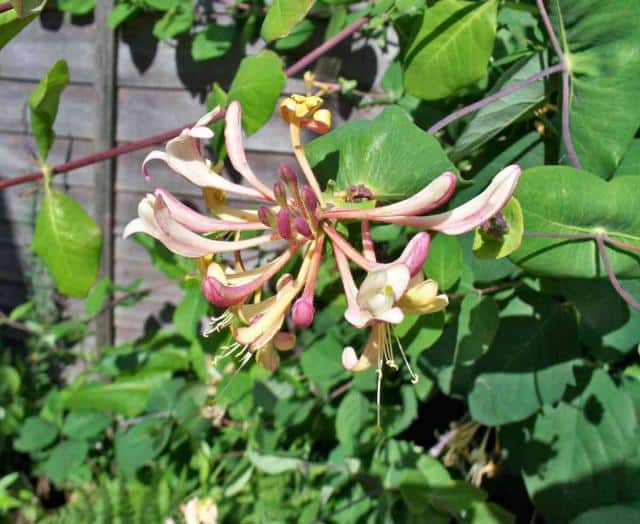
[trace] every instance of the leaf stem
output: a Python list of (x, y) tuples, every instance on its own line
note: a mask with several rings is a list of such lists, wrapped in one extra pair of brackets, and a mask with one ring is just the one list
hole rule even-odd
[(638, 311), (640, 311), (640, 303), (636, 302), (632, 296), (624, 289), (618, 280), (612, 267), (606, 252), (605, 239), (611, 240), (601, 234), (595, 236), (598, 247), (599, 254), (611, 283), (616, 291), (627, 304)]
[[(51, 173), (53, 175), (67, 172), (125, 154), (167, 141), (179, 135), (182, 130), (195, 124), (190, 123), (164, 133), (140, 140), (131, 142), (68, 162), (53, 167)], [(302, 70), (340, 42), (358, 30), (368, 22), (368, 17), (365, 16), (357, 20), (320, 46), (300, 59), (285, 71), (286, 76), (290, 77)], [(0, 180), (0, 190), (41, 179), (43, 175), (42, 170), (28, 174), (6, 179)], [(217, 117), (222, 119), (223, 112)], [(5, 5), (0, 3), (0, 8)]]
[(582, 240), (589, 239), (593, 240), (597, 238), (595, 233), (569, 234), (552, 233), (532, 231), (522, 233), (524, 237), (556, 238), (571, 240)]
[(455, 111), (432, 125), (428, 130), (429, 133), (433, 134), (453, 122), (496, 101), (501, 98), (509, 95), (531, 84), (540, 79), (555, 73), (563, 71), (564, 67), (562, 64), (557, 64), (541, 71), (529, 77), (504, 88), (489, 96)]

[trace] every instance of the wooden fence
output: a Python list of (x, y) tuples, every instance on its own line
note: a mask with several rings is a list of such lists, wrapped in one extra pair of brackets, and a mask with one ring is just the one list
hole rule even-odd
[[(173, 46), (155, 40), (151, 33), (153, 18), (145, 16), (126, 24), (112, 45), (112, 36), (102, 22), (109, 3), (100, 1), (95, 16), (75, 17), (48, 10), (0, 52), (0, 176), (9, 177), (32, 171), (34, 144), (28, 132), (27, 100), (39, 80), (57, 59), (64, 58), (69, 63), (71, 82), (63, 94), (55, 127), (58, 138), (48, 160), (53, 165), (103, 149), (112, 138), (119, 143), (145, 138), (196, 120), (205, 111), (204, 100), (209, 87), (215, 81), (227, 87), (245, 51), (237, 44), (224, 59), (196, 63), (190, 57), (188, 37)], [(160, 286), (165, 277), (150, 266), (147, 253), (132, 240), (122, 240), (123, 226), (135, 216), (138, 201), (155, 186), (162, 186), (196, 206), (200, 205), (200, 192), (178, 176), (172, 174), (159, 163), (153, 166), (154, 182), (146, 182), (140, 174), (140, 165), (148, 149), (119, 157), (113, 165), (91, 166), (57, 177), (56, 184), (64, 188), (102, 225), (110, 224), (109, 212), (113, 211), (111, 235), (107, 234), (107, 246), (112, 245), (105, 253), (103, 268), (112, 268), (114, 280), (122, 285), (142, 276), (146, 287)], [(37, 203), (28, 185), (0, 192), (0, 307), (7, 309), (21, 302), (26, 296), (26, 275)], [(113, 317), (106, 316), (98, 327), (98, 337), (101, 343), (108, 343), (113, 333), (117, 342), (142, 334), (146, 322), (154, 321), (160, 324), (170, 322), (167, 305), (174, 304), (182, 295), (177, 285), (161, 287), (133, 309), (117, 309)], [(258, 176), (273, 182), (279, 163), (293, 161), (286, 126), (274, 117), (265, 127), (246, 141), (248, 159)], [(376, 85), (390, 57), (380, 54), (371, 46), (346, 42), (324, 60), (324, 66), (347, 77), (360, 79), (365, 87)], [(338, 125), (347, 118), (371, 118), (377, 110), (365, 111), (336, 106), (334, 116)], [(300, 79), (289, 79), (285, 92), (299, 92), (304, 88)], [(69, 299), (68, 312), (77, 311), (81, 303)], [(115, 118), (111, 119), (110, 96), (115, 106)], [(108, 70), (112, 63), (114, 75)]]

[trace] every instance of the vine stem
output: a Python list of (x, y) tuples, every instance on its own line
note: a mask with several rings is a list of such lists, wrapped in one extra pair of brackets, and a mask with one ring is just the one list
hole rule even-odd
[(455, 111), (437, 122), (428, 129), (429, 133), (433, 134), (453, 122), (496, 101), (501, 98), (511, 94), (536, 81), (547, 76), (564, 71), (564, 65), (560, 63), (547, 68), (525, 79), (519, 81), (509, 86), (504, 88), (485, 98)]
[(595, 240), (598, 248), (599, 256), (603, 264), (608, 277), (613, 287), (620, 297), (630, 306), (640, 312), (640, 304), (623, 288), (613, 270), (608, 256), (606, 252), (606, 244), (610, 244), (615, 247), (622, 249), (640, 252), (640, 248), (623, 243), (611, 238), (606, 234), (601, 233), (567, 234), (563, 234), (540, 232), (524, 232), (522, 236), (529, 237), (555, 238), (571, 240)]
[[(140, 140), (127, 143), (90, 155), (83, 157), (52, 167), (51, 174), (54, 175), (64, 173), (99, 162), (167, 141), (179, 135), (182, 130), (195, 124), (191, 123), (167, 132)], [(332, 48), (362, 27), (369, 21), (366, 16), (357, 20), (314, 50), (285, 70), (285, 76), (290, 77), (302, 70)], [(41, 170), (21, 176), (0, 180), (0, 190), (41, 179), (43, 175)], [(224, 114), (220, 114), (216, 120), (221, 119)]]
[(632, 296), (622, 287), (615, 274), (609, 260), (606, 250), (605, 241), (609, 239), (604, 235), (598, 234), (595, 238), (598, 246), (599, 254), (611, 283), (614, 288), (621, 298), (630, 306), (640, 312), (640, 303), (636, 302)]
[(562, 106), (561, 113), (562, 135), (564, 145), (569, 159), (574, 167), (580, 169), (581, 165), (576, 152), (572, 141), (569, 118), (571, 93), (570, 88), (570, 77), (568, 63), (557, 36), (554, 30), (543, 0), (536, 0), (537, 7), (548, 35), (562, 67)]

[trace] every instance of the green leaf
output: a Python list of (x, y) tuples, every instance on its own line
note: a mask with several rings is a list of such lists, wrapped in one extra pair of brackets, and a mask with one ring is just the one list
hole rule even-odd
[(502, 318), (493, 344), (488, 353), (474, 364), (475, 380), (467, 398), (472, 419), (489, 426), (498, 426), (525, 419), (543, 407), (558, 401), (562, 396), (567, 386), (573, 382), (573, 369), (580, 354), (578, 342), (576, 314), (572, 308), (552, 301), (543, 303), (536, 317), (514, 316)]
[(190, 1), (180, 1), (167, 10), (163, 16), (154, 24), (153, 31), (153, 35), (157, 38), (163, 40), (170, 39), (190, 30), (193, 20), (193, 8)]
[(421, 316), (406, 316), (404, 320), (394, 328), (394, 333), (400, 338), (405, 349), (406, 354), (411, 357), (416, 358), (424, 351), (430, 348), (442, 334), (444, 325), (444, 315), (441, 311), (437, 313)]
[(242, 104), (242, 116), (243, 128), (247, 135), (253, 134), (263, 126), (270, 118), (286, 82), (282, 61), (273, 51), (264, 50), (255, 55), (244, 58), (241, 62), (239, 68), (229, 89), (227, 98), (228, 102), (236, 100)]
[(326, 335), (316, 339), (304, 349), (301, 359), (301, 364), (302, 370), (308, 380), (318, 385), (322, 390), (326, 391), (333, 385), (340, 381), (348, 378), (348, 375), (341, 363), (341, 356), (344, 346), (331, 331)]
[(444, 291), (452, 287), (460, 278), (463, 266), (462, 254), (459, 242), (455, 237), (442, 234), (437, 234), (432, 241), (429, 250), (429, 255), (423, 267), (426, 276), (436, 281), (440, 290)]
[[(530, 111), (545, 99), (545, 83), (540, 80), (503, 97), (479, 110), (456, 141), (451, 154), (455, 159), (462, 158), (479, 146), (489, 141), (504, 129)], [(537, 54), (514, 65), (502, 75), (488, 95), (492, 94), (501, 89), (508, 87), (537, 73), (545, 67), (545, 60), (542, 54)]]
[(62, 442), (52, 449), (51, 453), (43, 466), (43, 471), (54, 483), (59, 484), (73, 476), (73, 475), (84, 463), (88, 453), (88, 443), (84, 440), (69, 439)]
[(497, 0), (474, 2), (458, 0), (441, 0), (424, 11), (420, 27), (410, 41), (403, 44), (404, 83), (408, 93), (426, 100), (435, 100), (456, 94), (460, 90), (485, 77), (495, 38), (497, 23)]
[(413, 195), (445, 171), (456, 171), (437, 140), (412, 123), (407, 114), (397, 106), (387, 107), (378, 117), (370, 121), (362, 120), (350, 122), (306, 144), (305, 149), (310, 162), (321, 182), (325, 184), (331, 179), (335, 180), (337, 190), (345, 190), (352, 186), (362, 184), (370, 189), (378, 201), (401, 200)]
[(225, 55), (231, 48), (235, 29), (231, 26), (222, 26), (212, 23), (207, 25), (204, 30), (196, 34), (192, 43), (191, 53), (193, 58), (198, 61), (219, 58)]
[(199, 336), (199, 327), (202, 320), (205, 317), (208, 310), (208, 303), (201, 290), (199, 282), (195, 281), (189, 281), (184, 284), (185, 292), (183, 299), (174, 310), (173, 321), (177, 331), (187, 340), (191, 340)]
[[(585, 344), (599, 360), (610, 361), (618, 361), (640, 344), (640, 312), (636, 311), (619, 296), (608, 280), (596, 280), (568, 279), (552, 283), (558, 286), (562, 294), (575, 305), (579, 313), (579, 333), (581, 342)], [(623, 281), (624, 288), (633, 296), (640, 298), (640, 280)]]
[(48, 421), (36, 416), (25, 419), (20, 428), (18, 436), (14, 443), (15, 450), (25, 452), (32, 452), (44, 448), (53, 442), (56, 438), (58, 434), (58, 430), (55, 425)]
[(607, 506), (609, 507), (596, 508), (581, 514), (570, 523), (573, 524), (591, 524), (614, 523), (635, 523), (640, 522), (640, 509), (628, 506)]
[(99, 228), (75, 200), (61, 192), (47, 190), (37, 217), (34, 238), (31, 248), (34, 252), (41, 256), (53, 278), (60, 293), (75, 297), (84, 297), (93, 285), (98, 274), (102, 240)]
[(15, 10), (8, 10), (0, 14), (0, 50), (20, 32), (26, 26), (37, 17), (36, 13), (25, 17), (20, 17)]
[(614, 172), (640, 125), (640, 106), (637, 102), (638, 82), (640, 75), (640, 26), (637, 22), (637, 0), (553, 0), (548, 7), (567, 60), (571, 78), (570, 87), (570, 127), (573, 145), (583, 168), (608, 179)]
[(494, 299), (489, 296), (481, 296), (473, 293), (466, 296), (461, 303), (460, 313), (458, 322), (457, 343), (454, 359), (455, 365), (471, 365), (488, 351), (495, 339), (499, 324), (498, 307)]
[(616, 171), (614, 176), (633, 175), (635, 176), (640, 175), (640, 139), (634, 139), (631, 143)]
[(45, 162), (55, 139), (55, 134), (53, 127), (58, 110), (60, 96), (69, 81), (69, 71), (66, 61), (60, 59), (47, 73), (39, 83), (28, 101), (31, 119), (31, 128), (37, 144), (40, 161)]
[(85, 303), (85, 312), (90, 316), (97, 314), (105, 304), (111, 293), (113, 286), (109, 278), (102, 278), (92, 287), (87, 296)]
[(506, 257), (516, 250), (517, 250), (521, 243), (524, 230), (523, 213), (520, 205), (516, 198), (512, 197), (501, 212), (508, 226), (507, 232), (503, 235), (497, 236), (481, 228), (476, 229), (473, 244), (473, 252), (475, 256), (481, 259), (498, 259)]
[(70, 390), (64, 404), (68, 409), (90, 411), (106, 411), (121, 414), (130, 417), (134, 417), (143, 411), (146, 406), (152, 384), (144, 381), (124, 381), (105, 384), (87, 385), (74, 390)]
[(128, 19), (131, 18), (139, 12), (139, 6), (135, 4), (125, 3), (117, 3), (110, 12), (108, 18), (108, 25), (111, 29), (115, 29), (123, 23)]
[(631, 398), (612, 381), (605, 371), (597, 369), (580, 368), (576, 370), (577, 385), (557, 407), (547, 407), (542, 414), (536, 417), (531, 428), (510, 427), (504, 436), (504, 444), (509, 453), (510, 460), (522, 470), (527, 490), (537, 510), (550, 522), (568, 522), (589, 509), (616, 504), (637, 503), (640, 492), (639, 458), (637, 447), (638, 423)]
[(265, 455), (259, 453), (253, 450), (248, 450), (247, 456), (252, 464), (259, 470), (270, 475), (277, 475), (289, 471), (302, 470), (305, 465), (304, 461), (298, 458), (281, 456)]
[(370, 422), (369, 401), (360, 393), (354, 390), (350, 390), (343, 398), (337, 410), (335, 421), (335, 426), (336, 436), (339, 442), (351, 448), (354, 448), (357, 437)]
[[(636, 213), (637, 204), (635, 195), (640, 192), (640, 178), (631, 176), (617, 177), (607, 182), (587, 172), (559, 166), (545, 166), (527, 170), (523, 173), (515, 193), (523, 211), (525, 230), (559, 234), (585, 234), (606, 233), (609, 237), (640, 248), (640, 214)], [(565, 239), (535, 238), (525, 236), (519, 249), (510, 256), (513, 261), (528, 271), (543, 275), (559, 277), (584, 278), (605, 277), (606, 273), (600, 260), (593, 240), (569, 241)], [(640, 267), (636, 256), (619, 249), (607, 249), (609, 259), (615, 273), (621, 277), (635, 278), (640, 276)]]
[(315, 29), (314, 24), (308, 19), (304, 19), (295, 26), (287, 36), (279, 40), (274, 44), (274, 48), (280, 51), (284, 51), (296, 48), (306, 42), (312, 35)]
[(278, 38), (288, 35), (294, 28), (305, 16), (315, 2), (315, 0), (274, 0), (269, 9), (262, 26), (261, 33), (262, 38), (268, 42), (270, 42)]
[(101, 432), (111, 424), (111, 417), (103, 413), (97, 412), (70, 412), (65, 418), (63, 425), (62, 431), (67, 437), (79, 439), (87, 439), (95, 436)]
[(94, 0), (57, 0), (57, 7), (62, 11), (68, 12), (77, 15), (83, 15), (89, 13), (93, 9), (94, 5)]
[(481, 502), (475, 501), (466, 513), (465, 523), (472, 524), (515, 524), (516, 521), (515, 516), (493, 502)]
[(118, 467), (125, 475), (130, 476), (137, 470), (160, 453), (167, 443), (169, 439), (171, 431), (171, 426), (160, 420), (146, 420), (132, 427), (126, 431), (117, 433), (115, 437), (115, 460)]

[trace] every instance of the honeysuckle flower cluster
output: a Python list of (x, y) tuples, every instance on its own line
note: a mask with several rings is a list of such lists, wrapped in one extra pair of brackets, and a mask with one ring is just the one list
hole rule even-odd
[[(279, 170), (279, 178), (272, 187), (267, 187), (253, 172), (244, 152), (240, 105), (234, 101), (226, 108), (224, 134), (229, 160), (247, 185), (236, 184), (220, 175), (202, 155), (202, 143), (214, 135), (207, 125), (222, 115), (224, 109), (216, 108), (167, 144), (164, 152), (154, 150), (143, 162), (142, 171), (146, 177), (150, 161), (164, 161), (171, 170), (202, 189), (210, 215), (203, 215), (186, 206), (164, 189), (157, 189), (139, 202), (138, 217), (127, 225), (124, 234), (147, 233), (178, 255), (198, 259), (202, 272), (202, 291), (209, 302), (223, 310), (221, 314), (211, 319), (207, 333), (230, 328), (233, 340), (222, 356), (235, 355), (241, 357), (243, 364), (253, 357), (265, 368), (273, 370), (279, 366), (279, 352), (294, 349), (296, 336), (287, 330), (285, 321), (289, 315), (294, 326), (306, 329), (313, 324), (315, 287), (326, 245), (330, 242), (347, 300), (346, 320), (356, 327), (370, 330), (368, 341), (360, 355), (352, 346), (344, 349), (342, 363), (346, 369), (356, 372), (375, 366), (378, 377), (378, 396), (384, 365), (397, 369), (393, 348), (398, 348), (414, 383), (418, 378), (410, 368), (400, 342), (392, 329), (407, 315), (424, 315), (442, 310), (448, 303), (446, 295), (439, 294), (437, 283), (424, 275), (422, 268), (428, 254), (430, 241), (429, 230), (456, 236), (477, 228), (498, 214), (511, 197), (520, 175), (520, 168), (514, 164), (502, 170), (482, 193), (459, 207), (439, 214), (428, 214), (450, 200), (456, 186), (456, 175), (450, 172), (443, 173), (416, 194), (400, 202), (367, 209), (357, 209), (325, 198), (305, 154), (301, 139), (302, 128), (321, 134), (330, 130), (331, 117), (319, 96), (291, 95), (278, 108), (282, 119), (289, 127), (293, 151), (303, 176), (301, 182), (292, 166), (282, 165)], [(398, 258), (390, 262), (378, 262), (370, 230), (370, 221), (410, 226), (424, 230), (415, 235)], [(280, 254), (260, 266), (249, 269), (243, 266), (241, 252), (274, 243), (282, 247)], [(341, 221), (360, 221), (362, 233), (362, 246), (354, 246), (337, 229)], [(244, 209), (227, 204), (227, 197), (253, 202)], [(352, 265), (361, 268), (366, 276), (358, 285), (352, 275)], [(225, 263), (215, 255), (233, 253), (237, 255), (234, 264)], [(296, 271), (283, 273), (284, 267), (297, 258), (301, 259)], [(261, 291), (270, 282), (275, 293), (265, 299)], [(361, 196), (370, 191), (363, 187), (354, 192)]]

